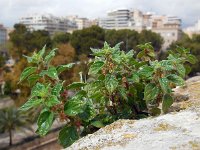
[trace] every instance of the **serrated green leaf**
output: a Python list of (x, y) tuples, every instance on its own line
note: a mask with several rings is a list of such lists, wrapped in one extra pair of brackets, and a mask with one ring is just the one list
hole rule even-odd
[(173, 99), (169, 94), (165, 94), (163, 97), (162, 102), (162, 109), (165, 114), (173, 103)]
[(102, 61), (97, 61), (95, 62), (91, 65), (89, 69), (89, 74), (88, 72), (89, 75), (94, 74), (94, 75), (98, 73), (102, 68), (104, 66), (104, 62)]
[(111, 93), (116, 89), (118, 85), (118, 80), (115, 78), (116, 77), (110, 74), (107, 74), (105, 78), (105, 86), (109, 93)]
[(49, 67), (48, 70), (43, 70), (40, 74), (40, 76), (44, 76), (45, 75), (49, 76), (49, 77), (54, 79), (58, 79), (58, 76), (57, 71), (55, 67)]
[(71, 63), (66, 65), (61, 65), (57, 67), (57, 73), (60, 74), (62, 72), (71, 68), (75, 65), (75, 63)]
[(51, 50), (50, 53), (46, 56), (44, 60), (47, 65), (55, 55), (55, 52), (57, 49), (58, 48)]
[(88, 122), (93, 119), (96, 115), (96, 112), (93, 106), (89, 104), (86, 104), (85, 108), (83, 113), (79, 114), (79, 117), (83, 120), (87, 122)]
[(28, 63), (31, 63), (32, 61), (32, 57), (31, 57), (24, 55), (22, 56), (25, 57), (27, 59)]
[(138, 75), (142, 77), (148, 78), (148, 77), (152, 76), (152, 75), (154, 71), (154, 69), (152, 67), (148, 66), (144, 66), (138, 71)]
[(137, 55), (137, 59), (138, 57), (139, 59), (143, 57), (144, 55), (145, 57), (145, 52), (144, 51), (140, 51)]
[(46, 44), (38, 53), (38, 55), (42, 58), (44, 54), (46, 49)]
[(103, 50), (99, 49), (95, 49), (91, 48), (91, 50), (94, 56), (100, 56), (104, 55), (105, 52)]
[(95, 121), (91, 123), (91, 125), (97, 127), (97, 128), (101, 128), (105, 126), (103, 123), (104, 122), (99, 121)]
[(177, 64), (177, 72), (182, 76), (180, 77), (185, 77), (186, 71), (185, 67), (183, 67), (185, 66), (181, 64)]
[(119, 91), (121, 96), (126, 100), (127, 100), (127, 93), (125, 88), (123, 87), (119, 87)]
[(184, 66), (184, 67), (186, 71), (186, 75), (188, 75), (191, 71), (192, 70), (190, 66), (187, 64), (185, 65)]
[(37, 122), (38, 128), (36, 132), (38, 134), (42, 136), (46, 135), (47, 133), (50, 129), (52, 125), (54, 118), (54, 114), (52, 112), (48, 111), (45, 111), (41, 113), (39, 117)]
[(60, 144), (65, 148), (71, 145), (76, 141), (79, 139), (78, 133), (75, 127), (74, 126), (66, 127), (65, 125), (64, 129), (63, 127), (59, 133), (59, 135), (58, 139)]
[(74, 82), (66, 87), (68, 88), (66, 89), (75, 89), (80, 88), (88, 84), (81, 82)]
[(134, 72), (131, 77), (131, 80), (135, 82), (136, 83), (137, 83), (141, 80), (140, 79), (137, 73), (135, 72)]
[(160, 63), (161, 67), (162, 65), (163, 70), (170, 71), (175, 69), (173, 65), (173, 62), (170, 60), (162, 60)]
[(85, 101), (83, 101), (78, 99), (75, 99), (71, 100), (67, 101), (67, 102), (64, 107), (65, 114), (69, 116), (76, 116), (78, 114), (82, 113), (84, 110)]
[(36, 71), (37, 69), (37, 67), (29, 67), (25, 68), (21, 74), (20, 79), (19, 83), (20, 82), (23, 81), (25, 79), (30, 75)]
[(187, 61), (192, 64), (195, 64), (197, 61), (197, 59), (194, 55), (190, 54), (187, 56)]
[(167, 78), (163, 77), (164, 78), (159, 78), (159, 82), (162, 90), (164, 93), (170, 93), (171, 92), (171, 88), (169, 86), (169, 80)]
[(158, 96), (160, 90), (159, 89), (156, 85), (155, 83), (150, 83), (146, 85), (144, 91), (144, 100), (148, 101), (153, 100)]
[(27, 102), (20, 107), (19, 110), (24, 111), (30, 110), (29, 109), (37, 106), (41, 104), (43, 100), (44, 99), (30, 98)]
[(131, 50), (130, 51), (126, 53), (126, 56), (129, 58), (133, 58), (134, 54), (134, 52), (135, 51)]
[(174, 74), (171, 74), (167, 76), (167, 79), (172, 82), (176, 84), (178, 86), (183, 86), (185, 82), (184, 81), (182, 78)]
[(152, 50), (148, 52), (148, 56), (149, 56), (153, 58), (156, 56), (154, 51)]
[(51, 93), (52, 95), (59, 96), (60, 92), (62, 89), (63, 84), (61, 83), (57, 83), (52, 89)]
[(58, 96), (52, 95), (48, 97), (45, 102), (46, 106), (51, 107), (60, 103), (60, 102), (57, 97)]
[(72, 98), (73, 99), (79, 99), (79, 100), (86, 96), (87, 94), (87, 92), (83, 90), (81, 90), (75, 94)]
[(48, 89), (49, 91), (49, 86), (46, 86), (40, 83), (38, 83), (32, 88), (31, 93), (31, 97), (37, 96), (42, 97), (44, 97), (49, 94), (49, 93)]
[(38, 74), (34, 74), (30, 75), (27, 79), (29, 83), (30, 86), (31, 84), (31, 86), (35, 84), (40, 77)]

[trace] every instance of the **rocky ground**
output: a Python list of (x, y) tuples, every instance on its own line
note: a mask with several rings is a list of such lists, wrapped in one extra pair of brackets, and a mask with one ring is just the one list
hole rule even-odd
[(126, 150), (147, 150), (151, 149), (156, 150), (200, 150), (200, 76), (194, 77), (186, 81), (186, 85), (181, 88), (181, 87), (174, 89), (175, 92), (174, 96), (175, 98), (175, 102), (171, 108), (170, 113), (156, 117), (151, 117), (146, 119), (136, 120), (119, 120), (99, 130), (95, 133), (82, 138), (66, 149), (67, 150)]

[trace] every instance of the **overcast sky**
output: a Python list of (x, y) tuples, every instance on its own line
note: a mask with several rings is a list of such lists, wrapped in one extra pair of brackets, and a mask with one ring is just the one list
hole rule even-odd
[(19, 18), (27, 14), (36, 13), (50, 13), (57, 16), (78, 15), (82, 17), (95, 18), (106, 16), (106, 12), (113, 9), (122, 8), (128, 8), (139, 9), (143, 11), (149, 11), (154, 12), (157, 14), (175, 15), (181, 18), (183, 22), (183, 26), (193, 25), (200, 17), (200, 0), (0, 0), (0, 23), (2, 23), (6, 26), (11, 27), (17, 22)]

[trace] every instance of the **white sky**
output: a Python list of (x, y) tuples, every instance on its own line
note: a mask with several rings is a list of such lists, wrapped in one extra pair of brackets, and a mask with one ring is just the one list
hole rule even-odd
[(181, 18), (183, 22), (183, 26), (193, 25), (200, 17), (200, 0), (0, 0), (0, 23), (2, 23), (6, 26), (12, 27), (14, 23), (16, 23), (19, 18), (27, 14), (36, 13), (50, 13), (57, 16), (78, 15), (82, 17), (95, 18), (106, 16), (106, 12), (110, 10), (124, 7), (127, 8), (139, 9), (143, 11), (152, 11), (158, 14), (175, 15)]

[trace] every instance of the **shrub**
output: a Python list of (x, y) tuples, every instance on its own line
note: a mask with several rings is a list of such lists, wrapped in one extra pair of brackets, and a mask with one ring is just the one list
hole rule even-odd
[[(45, 55), (45, 47), (40, 51), (31, 57), (26, 56), (28, 62), (32, 64), (23, 71), (20, 78), (20, 82), (26, 79), (32, 87), (30, 98), (20, 109), (26, 111), (31, 108), (34, 107), (42, 106), (43, 108), (37, 122), (38, 128), (36, 132), (43, 137), (50, 129), (56, 117), (62, 121), (66, 121), (66, 125), (62, 128), (59, 134), (59, 143), (65, 147), (69, 146), (81, 136), (91, 133), (104, 126), (113, 122), (118, 119), (135, 119), (145, 117), (149, 115), (159, 115), (161, 112), (166, 113), (168, 109), (173, 103), (172, 88), (184, 85), (184, 81), (183, 79), (187, 71), (184, 66), (185, 63), (194, 63), (195, 59), (188, 49), (180, 48), (170, 52), (170, 53), (166, 60), (158, 61), (156, 58), (153, 47), (148, 43), (137, 46), (142, 50), (135, 56), (133, 49), (126, 53), (120, 50), (120, 44), (118, 44), (114, 47), (110, 47), (106, 42), (102, 49), (91, 49), (94, 56), (93, 62), (89, 63), (89, 70), (88, 74), (90, 78), (86, 81), (83, 81), (82, 75), (80, 82), (75, 82), (65, 87), (63, 81), (59, 79), (59, 74), (64, 70), (72, 68), (74, 64), (73, 63), (59, 66), (54, 66), (50, 65), (50, 61), (55, 55), (56, 49), (52, 50), (49, 54)], [(68, 90), (72, 90), (76, 93), (71, 97), (68, 96)]]

